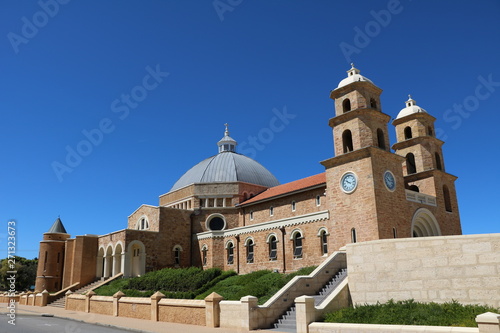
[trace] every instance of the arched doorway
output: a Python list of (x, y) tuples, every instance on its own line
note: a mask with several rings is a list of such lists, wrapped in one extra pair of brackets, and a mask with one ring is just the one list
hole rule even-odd
[(145, 247), (143, 243), (137, 240), (135, 240), (129, 243), (127, 252), (129, 260), (129, 274), (125, 274), (128, 276), (133, 277), (144, 275), (145, 273), (146, 256)]
[(419, 208), (415, 213), (412, 220), (411, 236), (415, 237), (441, 236), (441, 232), (437, 221), (432, 212), (425, 208)]

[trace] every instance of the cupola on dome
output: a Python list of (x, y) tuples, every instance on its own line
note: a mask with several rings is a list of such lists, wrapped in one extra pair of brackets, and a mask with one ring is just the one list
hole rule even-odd
[(406, 103), (406, 107), (401, 110), (398, 114), (396, 118), (397, 119), (399, 119), (412, 114), (419, 113), (427, 113), (427, 111), (420, 107), (416, 105), (416, 101), (411, 98), (411, 95), (409, 95), (408, 94), (409, 98), (405, 103)]
[(223, 138), (217, 143), (218, 147), (218, 154), (208, 158), (195, 165), (179, 178), (170, 191), (174, 191), (192, 184), (202, 184), (228, 182), (244, 182), (269, 187), (279, 186), (279, 182), (274, 175), (258, 162), (248, 157), (236, 152), (237, 141), (229, 136), (228, 125), (226, 124), (226, 129)]
[(373, 82), (367, 78), (361, 75), (360, 74), (360, 70), (356, 68), (355, 68), (353, 63), (351, 63), (351, 69), (347, 71), (348, 75), (347, 78), (345, 78), (339, 83), (337, 88), (340, 88), (345, 86), (351, 83), (360, 81), (363, 82), (368, 82), (373, 84)]

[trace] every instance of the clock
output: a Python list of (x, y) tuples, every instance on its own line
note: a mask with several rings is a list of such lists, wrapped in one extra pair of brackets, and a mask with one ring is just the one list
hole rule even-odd
[(356, 189), (357, 185), (357, 179), (356, 175), (352, 172), (346, 172), (342, 177), (340, 183), (341, 189), (346, 193), (351, 193)]
[(394, 191), (396, 187), (396, 181), (394, 176), (391, 171), (387, 170), (384, 174), (383, 176), (385, 185), (389, 191)]

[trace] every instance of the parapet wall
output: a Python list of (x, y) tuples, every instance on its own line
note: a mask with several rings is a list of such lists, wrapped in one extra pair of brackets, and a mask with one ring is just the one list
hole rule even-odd
[(412, 299), (423, 302), (447, 302), (455, 300), (463, 304), (485, 304), (500, 308), (500, 234), (484, 234), (480, 235), (470, 235), (380, 240), (346, 245), (350, 293), (354, 304), (384, 302), (391, 299), (398, 300)]

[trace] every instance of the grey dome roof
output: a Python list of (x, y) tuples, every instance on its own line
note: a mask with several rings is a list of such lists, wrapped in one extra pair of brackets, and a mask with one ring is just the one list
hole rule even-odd
[(274, 175), (259, 163), (252, 159), (243, 155), (230, 151), (223, 151), (216, 155), (206, 159), (196, 165), (186, 172), (173, 186), (170, 191), (174, 191), (188, 185), (195, 183), (239, 182), (245, 182), (270, 187), (279, 185), (279, 182)]

